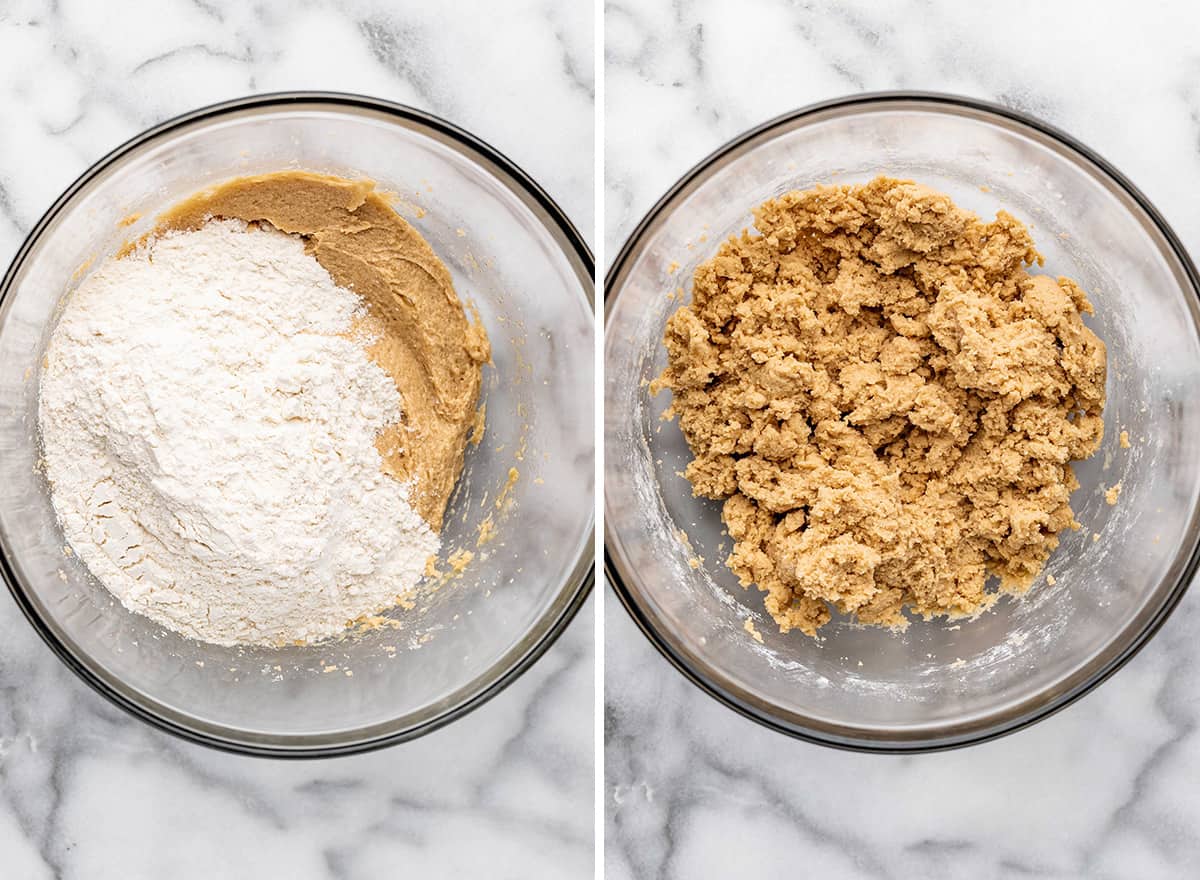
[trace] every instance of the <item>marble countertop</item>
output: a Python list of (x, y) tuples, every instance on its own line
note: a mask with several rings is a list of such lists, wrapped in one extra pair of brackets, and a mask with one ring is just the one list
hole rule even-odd
[[(1192, 671), (1200, 664), (1200, 595), (1193, 590), (1149, 646), (1103, 687), (1051, 719), (988, 745), (927, 756), (893, 757), (840, 752), (783, 738), (732, 713), (695, 688), (653, 650), (609, 591), (605, 597), (607, 877), (612, 878), (822, 877), (827, 878), (1175, 878), (1200, 876), (1200, 801), (1193, 782), (1200, 774), (1200, 685)], [(864, 90), (915, 89), (955, 92), (999, 102), (1037, 115), (1077, 136), (1121, 169), (1153, 200), (1194, 254), (1200, 251), (1200, 63), (1194, 7), (1184, 2), (1143, 4), (1136, 16), (1105, 13), (1095, 4), (912, 2), (885, 4), (850, 2), (665, 3), (610, 0), (606, 15), (606, 252), (611, 258), (640, 217), (679, 175), (725, 141), (772, 116), (813, 102)]]
[[(518, 682), (465, 719), (415, 742), (358, 757), (312, 762), (282, 762), (221, 754), (171, 738), (123, 714), (77, 680), (36, 637), (9, 598), (0, 599), (0, 872), (5, 878), (222, 878), (226, 877), (363, 878), (382, 876), (552, 878), (591, 876), (593, 855), (593, 669), (591, 600), (558, 643)], [(509, 3), (501, 17), (490, 3), (416, 6), (399, 13), (384, 2), (250, 4), (213, 0), (105, 4), (71, 0), (52, 4), (16, 0), (0, 5), (0, 262), (6, 266), (24, 235), (51, 201), (98, 156), (153, 123), (204, 104), (265, 90), (316, 89), (361, 92), (425, 108), (466, 127), (507, 154), (545, 187), (588, 236), (593, 206), (593, 18), (590, 8), (539, 0)]]

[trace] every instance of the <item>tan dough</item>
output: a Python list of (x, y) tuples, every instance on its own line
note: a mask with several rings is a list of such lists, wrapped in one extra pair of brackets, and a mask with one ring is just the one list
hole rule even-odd
[(197, 227), (213, 216), (267, 223), (283, 231), (304, 236), (309, 250), (339, 285), (352, 290), (365, 299), (370, 315), (366, 329), (377, 337), (368, 349), (369, 356), (393, 377), (403, 400), (402, 423), (381, 433), (376, 443), (384, 462), (384, 470), (403, 481), (416, 479), (411, 504), (439, 532), (447, 502), (461, 471), (468, 434), (476, 427), (482, 366), (491, 356), (485, 329), (468, 321), (453, 287), (449, 271), (417, 231), (400, 217), (369, 180), (353, 180), (295, 170), (235, 179), (197, 194), (172, 208), (160, 218), (155, 231)]
[(779, 627), (815, 634), (835, 608), (869, 624), (903, 628), (905, 607), (923, 616), (970, 617), (994, 602), (997, 592), (984, 590), (989, 575), (998, 575), (1002, 592), (1026, 591), (1066, 528), (1077, 528), (1068, 497), (1077, 484), (1069, 462), (1093, 455), (1103, 436), (1106, 348), (1080, 318), (1092, 309), (1083, 291), (1070, 279), (1028, 274), (1026, 267), (1042, 261), (1025, 226), (1003, 211), (989, 224), (954, 205), (948, 196), (911, 182), (879, 178), (868, 184), (792, 192), (755, 210), (756, 233), (733, 238), (695, 272), (692, 302), (670, 317), (665, 335), (669, 366), (651, 387), (673, 392), (671, 408), (695, 457), (685, 471), (696, 495), (725, 500), (722, 516), (735, 545), (727, 563), (745, 585), (756, 584)]

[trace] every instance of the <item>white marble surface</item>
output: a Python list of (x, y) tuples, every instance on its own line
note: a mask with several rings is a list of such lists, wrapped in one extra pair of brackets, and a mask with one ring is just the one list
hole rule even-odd
[[(1192, 634), (1200, 623), (1200, 594), (1192, 592), (1152, 643), (1118, 675), (1079, 703), (1031, 729), (984, 746), (925, 757), (855, 755), (790, 741), (737, 716), (694, 688), (653, 651), (611, 594), (606, 595), (606, 857), (609, 877), (702, 880), (735, 876), (853, 878), (1179, 878), (1200, 876), (1200, 732), (1200, 644)], [(1115, 163), (1155, 202), (1195, 254), (1200, 252), (1200, 49), (1194, 38), (1200, 14), (1187, 2), (1126, 4), (1108, 3), (815, 2), (675, 3), (615, 0), (606, 6), (606, 248), (610, 258), (643, 213), (680, 174), (724, 141), (774, 115), (805, 104), (858, 91), (900, 88), (952, 91), (1010, 104), (1063, 127)]]
[[(35, 636), (7, 596), (0, 597), (0, 876), (7, 878), (320, 878), (431, 877), (552, 878), (591, 876), (593, 852), (592, 606), (590, 601), (559, 643), (515, 685), (462, 721), (418, 741), (360, 757), (296, 763), (228, 756), (175, 740), (125, 716), (76, 680)], [(496, 4), (246, 3), (213, 0), (101, 3), (83, 0), (17, 2), (0, 3), (0, 262), (6, 266), (22, 237), (54, 197), (101, 154), (154, 122), (207, 103), (261, 91), (308, 88), (362, 92), (426, 108), (475, 131), (521, 165), (555, 197), (585, 233), (592, 226), (593, 32), (591, 9), (544, 0)]]

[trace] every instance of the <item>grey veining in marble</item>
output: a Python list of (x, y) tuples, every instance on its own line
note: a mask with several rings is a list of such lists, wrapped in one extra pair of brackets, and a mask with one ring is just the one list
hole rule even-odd
[[(79, 682), (38, 640), (8, 597), (0, 597), (0, 876), (7, 878), (307, 878), (444, 877), (553, 878), (591, 876), (593, 852), (592, 603), (588, 603), (557, 645), (511, 688), (463, 720), (416, 742), (359, 757), (315, 762), (281, 762), (224, 755), (175, 740), (125, 716)], [(0, 262), (6, 265), (23, 236), (55, 196), (101, 154), (151, 124), (204, 104), (255, 92), (305, 88), (361, 92), (426, 108), (473, 131), (521, 165), (555, 197), (589, 238), (593, 203), (593, 29), (591, 9), (547, 0), (438, 4), (371, 2), (240, 3), (212, 0), (105, 3), (65, 0), (53, 3), (17, 1), (0, 3)]]
[[(735, 876), (858, 878), (1179, 878), (1200, 876), (1200, 734), (1200, 646), (1193, 634), (1200, 621), (1200, 594), (1191, 593), (1152, 643), (1110, 682), (1055, 717), (995, 743), (955, 752), (915, 757), (871, 756), (839, 752), (786, 739), (735, 715), (693, 687), (653, 651), (611, 594), (606, 595), (606, 857), (609, 877), (702, 880)], [(1037, 115), (1077, 136), (1118, 166), (1153, 200), (1194, 253), (1200, 247), (1200, 45), (1194, 39), (1200, 16), (1188, 2), (1138, 4), (897, 2), (614, 2), (606, 5), (606, 251), (611, 257), (640, 217), (675, 179), (720, 144), (769, 117), (806, 104), (859, 91), (903, 88), (956, 92), (1000, 102)]]

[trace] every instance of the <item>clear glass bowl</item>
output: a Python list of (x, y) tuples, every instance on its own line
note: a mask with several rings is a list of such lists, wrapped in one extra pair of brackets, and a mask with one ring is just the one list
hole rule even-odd
[[(1046, 716), (1096, 686), (1143, 645), (1177, 603), (1196, 569), (1200, 483), (1200, 409), (1193, 390), (1200, 371), (1200, 306), (1196, 272), (1177, 239), (1147, 200), (1112, 167), (1061, 132), (1002, 108), (948, 96), (886, 93), (822, 104), (770, 122), (720, 149), (677, 183), (638, 226), (611, 268), (606, 287), (605, 396), (606, 571), (629, 612), (653, 643), (692, 680), (731, 707), (778, 730), (825, 744), (870, 750), (917, 751), (973, 743), (1011, 731)], [(753, 225), (750, 208), (773, 196), (821, 183), (865, 181), (879, 173), (916, 179), (951, 194), (958, 203), (990, 218), (1001, 206), (1031, 225), (1048, 273), (1072, 276), (1089, 292), (1097, 313), (1089, 323), (1107, 343), (1110, 358), (1105, 442), (1096, 456), (1076, 469), (1083, 486), (1071, 498), (1083, 530), (1067, 535), (1038, 582), (1023, 599), (1006, 598), (975, 622), (917, 621), (901, 636), (835, 619), (815, 641), (796, 631), (782, 636), (763, 608), (761, 593), (741, 588), (723, 564), (730, 546), (722, 534), (719, 504), (694, 498), (680, 472), (690, 457), (677, 426), (658, 420), (669, 395), (650, 398), (646, 385), (666, 363), (661, 337), (666, 318), (679, 305), (666, 295), (680, 284), (689, 292), (692, 272), (728, 236)], [(1101, 491), (1119, 481), (1123, 488), (1117, 506), (1107, 506)], [(748, 618), (763, 636), (760, 645), (743, 629)], [(1132, 449), (1119, 448), (1119, 431), (1128, 430)], [(688, 535), (690, 550), (675, 536), (679, 529)]]
[[(478, 139), (438, 119), (412, 109), (355, 96), (305, 93), (256, 97), (207, 108), (163, 124), (117, 149), (86, 172), (45, 214), (22, 245), (0, 288), (0, 539), (4, 576), (25, 614), (65, 663), (108, 698), (146, 720), (198, 742), (264, 755), (328, 755), (362, 750), (418, 736), (465, 713), (504, 687), (541, 655), (579, 608), (593, 583), (594, 472), (592, 255), (552, 199), (513, 164)], [(369, 177), (399, 195), (398, 208), (450, 266), (459, 295), (476, 306), (492, 338), (494, 364), (485, 369), (486, 437), (468, 452), (466, 470), (447, 511), (443, 558), (460, 547), (476, 552), (473, 562), (414, 609), (390, 615), (399, 624), (310, 647), (231, 649), (186, 640), (125, 609), (67, 554), (37, 464), (36, 409), (40, 359), (60, 301), (88, 266), (152, 226), (156, 213), (180, 198), (224, 178), (287, 168)], [(508, 513), (497, 513), (494, 503), (513, 466), (519, 470)], [(497, 535), (482, 547), (475, 546), (481, 522), (491, 511)]]

